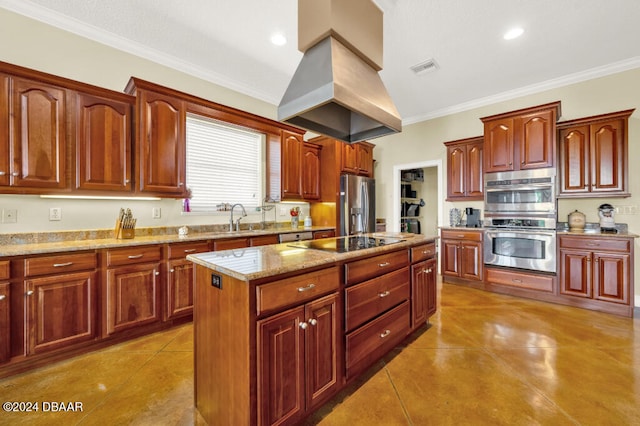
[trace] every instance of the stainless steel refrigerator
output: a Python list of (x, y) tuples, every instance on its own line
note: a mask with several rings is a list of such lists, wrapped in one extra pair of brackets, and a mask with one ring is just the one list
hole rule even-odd
[(339, 235), (349, 235), (363, 233), (375, 232), (375, 179), (353, 175), (342, 175), (340, 179), (340, 212)]

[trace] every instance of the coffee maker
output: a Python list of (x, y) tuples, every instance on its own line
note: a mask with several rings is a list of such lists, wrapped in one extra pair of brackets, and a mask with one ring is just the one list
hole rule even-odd
[(598, 207), (599, 211), (598, 214), (600, 218), (600, 227), (602, 232), (610, 232), (614, 233), (617, 232), (614, 216), (615, 208), (610, 204), (603, 204)]
[(480, 210), (469, 207), (467, 207), (466, 209), (465, 207), (466, 221), (466, 227), (471, 227), (476, 228), (481, 226), (480, 214)]

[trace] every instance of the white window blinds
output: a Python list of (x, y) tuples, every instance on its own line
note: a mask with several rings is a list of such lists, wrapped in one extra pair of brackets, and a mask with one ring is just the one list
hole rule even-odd
[(247, 209), (259, 206), (262, 200), (263, 185), (262, 154), (264, 143), (264, 135), (200, 116), (188, 114), (186, 125), (186, 176), (187, 188), (191, 190), (190, 208), (192, 212), (211, 212), (219, 210), (221, 205), (240, 203)]

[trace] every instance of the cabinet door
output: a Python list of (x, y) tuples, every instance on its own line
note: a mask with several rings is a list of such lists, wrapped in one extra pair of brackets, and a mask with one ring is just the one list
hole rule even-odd
[(592, 278), (592, 272), (591, 261), (592, 257), (590, 251), (564, 250), (560, 250), (560, 263), (559, 267), (560, 293), (563, 294), (588, 298), (592, 298), (592, 288), (591, 284)]
[(302, 199), (301, 182), (301, 170), (302, 148), (303, 143), (301, 135), (283, 131), (282, 138), (282, 199)]
[(625, 151), (623, 134), (624, 130), (624, 120), (613, 120), (607, 122), (592, 124), (590, 128), (591, 158), (591, 192), (597, 193), (602, 192), (623, 192), (626, 186), (624, 180), (625, 177), (623, 172), (624, 166)]
[(54, 86), (23, 79), (15, 78), (13, 82), (12, 98), (13, 108), (11, 119), (13, 155), (13, 167), (10, 178), (12, 186), (23, 187), (59, 189), (66, 187), (65, 159), (66, 155), (66, 93), (64, 89)]
[(10, 317), (10, 312), (9, 308), (10, 304), (10, 284), (7, 282), (0, 282), (0, 363), (5, 362), (10, 358), (10, 344), (11, 340)]
[(298, 307), (257, 322), (257, 343), (258, 357), (257, 361), (258, 415), (258, 425), (270, 425), (282, 422), (294, 424), (302, 415), (305, 409), (304, 389), (305, 384), (304, 371), (304, 328), (308, 327), (305, 317), (305, 307)]
[(356, 144), (352, 144), (340, 142), (342, 146), (341, 161), (341, 173), (350, 174), (358, 174), (358, 159), (357, 148)]
[(590, 189), (589, 185), (590, 179), (589, 149), (590, 127), (587, 125), (561, 129), (559, 139), (560, 151), (560, 159), (559, 163), (561, 168), (560, 175), (560, 194), (588, 193)]
[(629, 299), (630, 259), (629, 254), (617, 254), (602, 252), (594, 252), (593, 256), (593, 260), (594, 278), (593, 276), (594, 292), (593, 297), (598, 300), (628, 304)]
[(369, 177), (373, 177), (373, 146), (366, 143), (356, 143), (357, 155), (357, 164), (358, 174)]
[(306, 305), (304, 318), (308, 325), (305, 331), (306, 360), (306, 409), (308, 410), (327, 400), (330, 395), (334, 394), (338, 386), (338, 336), (342, 335), (339, 331), (339, 322), (338, 297), (336, 293), (310, 303)]
[(442, 240), (442, 274), (456, 277), (460, 277), (460, 261), (459, 257), (460, 249), (460, 242), (451, 240)]
[(460, 276), (465, 279), (482, 280), (483, 278), (483, 261), (482, 242), (464, 241), (460, 243), (461, 252), (460, 269)]
[(555, 117), (555, 110), (547, 110), (525, 115), (518, 119), (519, 145), (519, 169), (530, 169), (548, 167), (553, 167), (555, 163)]
[(61, 275), (57, 275), (33, 279), (24, 281), (27, 297), (27, 353), (32, 354), (46, 351), (93, 339), (96, 335), (95, 320), (95, 272), (91, 271)]
[(185, 259), (173, 260), (168, 262), (167, 283), (167, 320), (192, 314), (193, 310), (193, 274), (194, 266), (192, 262)]
[(514, 170), (513, 160), (514, 150), (514, 118), (507, 118), (485, 122), (484, 141), (485, 172), (490, 172), (509, 171)]
[(457, 146), (447, 147), (447, 195), (448, 199), (455, 198), (463, 198), (466, 193), (466, 177), (467, 163), (466, 147), (462, 145), (463, 146)]
[(185, 180), (186, 117), (184, 103), (171, 97), (140, 89), (138, 93), (138, 109), (139, 130), (138, 137), (138, 165), (139, 169), (138, 178), (138, 190), (145, 192), (165, 193), (181, 197), (186, 195)]
[(9, 131), (9, 76), (0, 74), (0, 186), (5, 186), (9, 185), (10, 165), (10, 154)]
[(412, 312), (411, 325), (412, 329), (420, 326), (426, 322), (427, 318), (428, 305), (429, 301), (428, 287), (429, 273), (427, 260), (414, 264), (411, 268), (411, 307)]
[(467, 151), (467, 163), (465, 185), (466, 195), (467, 199), (472, 198), (483, 199), (484, 171), (483, 156), (484, 146), (483, 142), (468, 144)]
[(117, 268), (107, 269), (106, 326), (106, 333), (111, 334), (158, 321), (161, 319), (159, 298), (160, 294), (158, 287), (159, 263), (152, 264), (140, 264)]
[(77, 174), (75, 184), (78, 189), (96, 190), (131, 191), (131, 104), (80, 93), (77, 96), (77, 125), (76, 154)]
[(436, 312), (437, 308), (437, 262), (436, 258), (432, 258), (426, 261), (426, 265), (427, 271), (425, 277), (426, 291), (427, 295), (426, 300), (427, 300), (426, 313), (427, 319), (431, 316)]
[(302, 186), (303, 198), (314, 200), (320, 199), (320, 153), (321, 147), (305, 143), (303, 146), (302, 163)]

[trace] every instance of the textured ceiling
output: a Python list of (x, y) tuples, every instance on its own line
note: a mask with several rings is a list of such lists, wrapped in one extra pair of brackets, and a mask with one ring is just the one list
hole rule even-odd
[[(406, 124), (526, 94), (640, 66), (640, 0), (458, 0), (374, 0), (384, 12), (384, 67), (380, 74)], [(185, 1), (141, 0), (0, 0), (0, 6), (150, 59), (277, 105), (302, 56), (297, 49), (297, 0), (189, 0)], [(439, 70), (415, 76), (409, 67), (433, 57), (439, 65)], [(524, 27), (524, 36), (512, 41), (502, 40), (502, 34), (513, 25)], [(277, 48), (268, 39), (276, 31), (284, 33), (290, 42)]]

